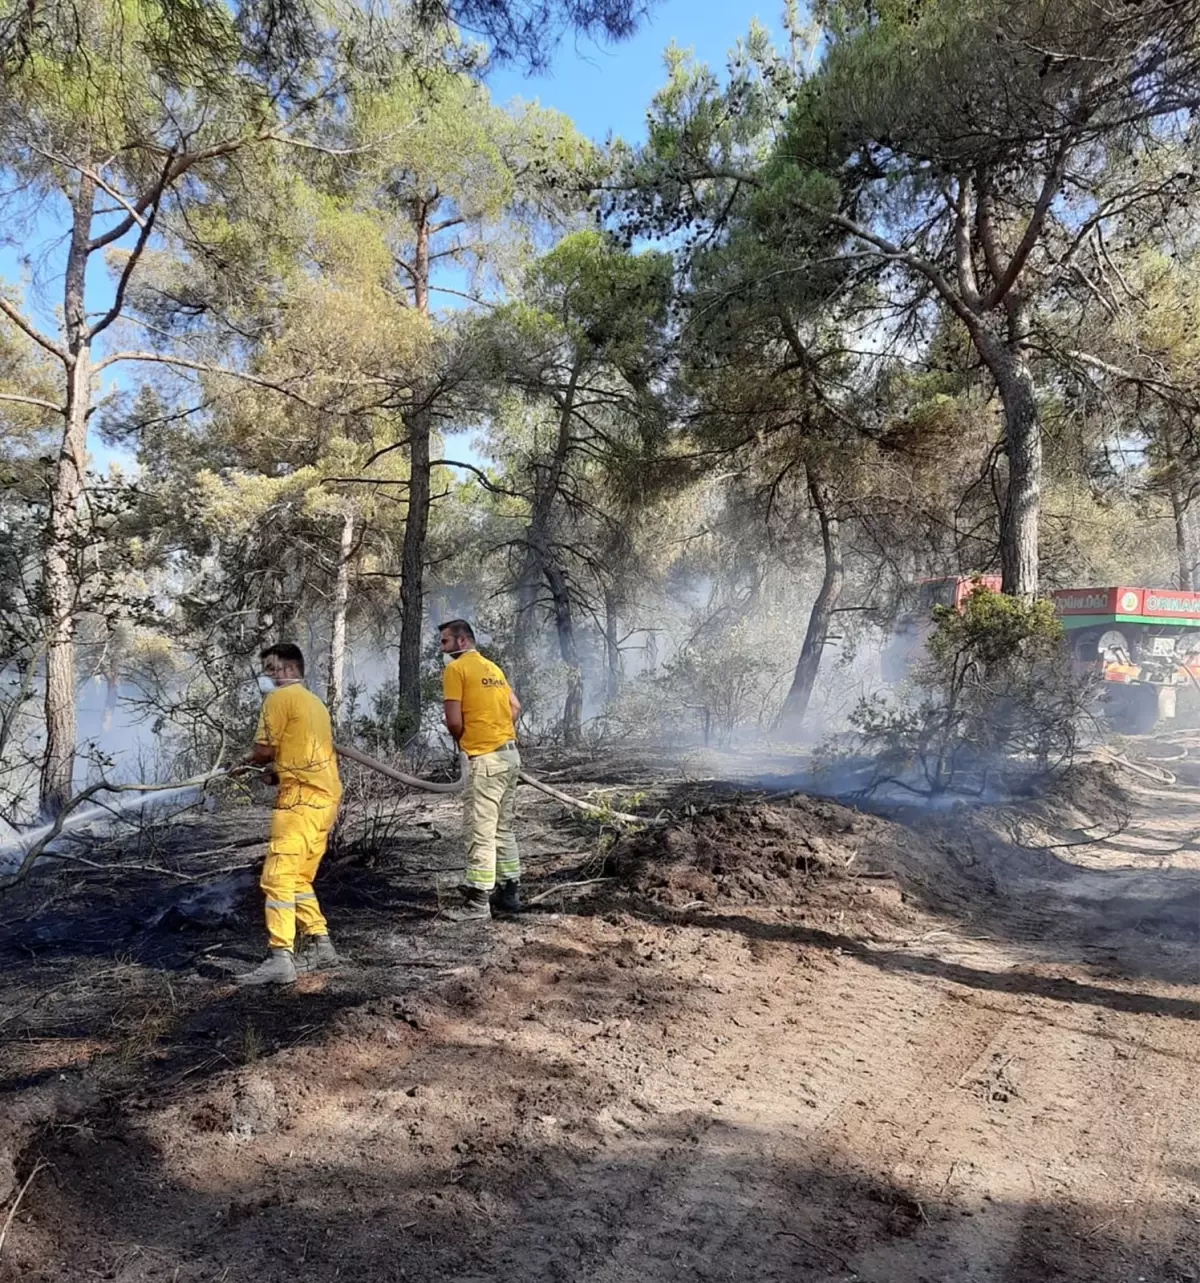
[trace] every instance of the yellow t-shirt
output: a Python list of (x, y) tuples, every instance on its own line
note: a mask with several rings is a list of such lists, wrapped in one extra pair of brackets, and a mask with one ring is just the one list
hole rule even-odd
[(473, 649), (453, 660), (444, 670), (443, 681), (444, 700), (461, 701), (464, 725), (460, 747), (471, 757), (495, 751), (516, 737), (509, 698), (509, 686), (502, 669)]
[(279, 777), (281, 798), (287, 791), (314, 792), (335, 801), (340, 799), (342, 788), (339, 776), (329, 713), (322, 701), (298, 682), (272, 690), (264, 699), (255, 741), (275, 748), (274, 767)]

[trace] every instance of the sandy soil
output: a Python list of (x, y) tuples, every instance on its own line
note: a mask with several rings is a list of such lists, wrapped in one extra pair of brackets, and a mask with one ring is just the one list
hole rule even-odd
[[(1183, 1283), (1200, 1279), (1200, 747), (1168, 786), (1126, 773), (1081, 772), (1059, 796), (1029, 805), (880, 817), (805, 798), (711, 803), (718, 790), (695, 762), (644, 802), (673, 808), (676, 824), (605, 848), (547, 799), (526, 808), (532, 896), (566, 882), (606, 879), (550, 895), (519, 921), (454, 929), (434, 918), (437, 882), (460, 858), (449, 804), (410, 804), (389, 831), (326, 872), (323, 892), (354, 965), (285, 993), (238, 994), (195, 963), (255, 942), (253, 890), (198, 910), (156, 881), (123, 893), (90, 890), (91, 914), (51, 879), (3, 905), (0, 1158), (7, 1207), (39, 1163), (0, 1249), (0, 1279), (36, 1283), (256, 1283), (420, 1280), (860, 1280), (875, 1283)], [(609, 779), (622, 805), (650, 767), (633, 761), (617, 772), (582, 763), (554, 779), (563, 788)], [(212, 848), (214, 819), (193, 836)], [(263, 817), (241, 812), (240, 831)]]

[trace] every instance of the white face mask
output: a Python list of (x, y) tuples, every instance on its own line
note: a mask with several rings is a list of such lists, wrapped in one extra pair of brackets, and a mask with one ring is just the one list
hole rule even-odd
[(273, 678), (265, 674), (259, 674), (257, 678), (258, 686), (261, 692), (265, 695), (270, 693), (276, 689), (276, 683)]

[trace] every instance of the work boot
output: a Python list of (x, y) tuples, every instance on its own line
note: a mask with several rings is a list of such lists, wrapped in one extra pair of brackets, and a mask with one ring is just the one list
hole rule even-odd
[(309, 972), (336, 969), (342, 964), (342, 960), (336, 951), (328, 934), (305, 936), (295, 959), (295, 964), (297, 972)]
[(517, 914), (521, 913), (520, 881), (515, 879), (501, 883), (496, 890), (493, 900), (493, 906), (496, 911), (508, 914)]
[(461, 887), (463, 898), (461, 904), (442, 909), (442, 915), (451, 922), (461, 922), (490, 919), (491, 913), (489, 892), (480, 888), (472, 887)]
[(242, 986), (285, 985), (294, 983), (298, 976), (292, 949), (272, 948), (266, 960), (253, 970), (235, 977), (235, 983)]

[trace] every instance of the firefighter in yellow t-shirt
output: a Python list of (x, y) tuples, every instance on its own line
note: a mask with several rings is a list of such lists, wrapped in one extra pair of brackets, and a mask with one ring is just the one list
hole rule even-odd
[(514, 829), (516, 791), (521, 762), (517, 747), (515, 725), (521, 707), (502, 670), (478, 652), (472, 627), (465, 620), (455, 619), (439, 626), (441, 652), (451, 658), (443, 677), (444, 713), (446, 727), (469, 759), (469, 774), (464, 796), (464, 836), (468, 850), (463, 903), (445, 915), (457, 921), (491, 918), (493, 889), (496, 910), (512, 913), (520, 912), (520, 861)]
[[(290, 984), (296, 980), (297, 971), (324, 970), (340, 964), (312, 886), (337, 814), (342, 791), (329, 712), (323, 702), (304, 686), (304, 657), (298, 647), (284, 642), (263, 650), (260, 682), (265, 694), (253, 749), (247, 762), (271, 766), (278, 783), (278, 793), (260, 885), (265, 895), (265, 912), (270, 951), (262, 965), (236, 979), (240, 985)], [(301, 950), (296, 950), (297, 926), (302, 934)]]

